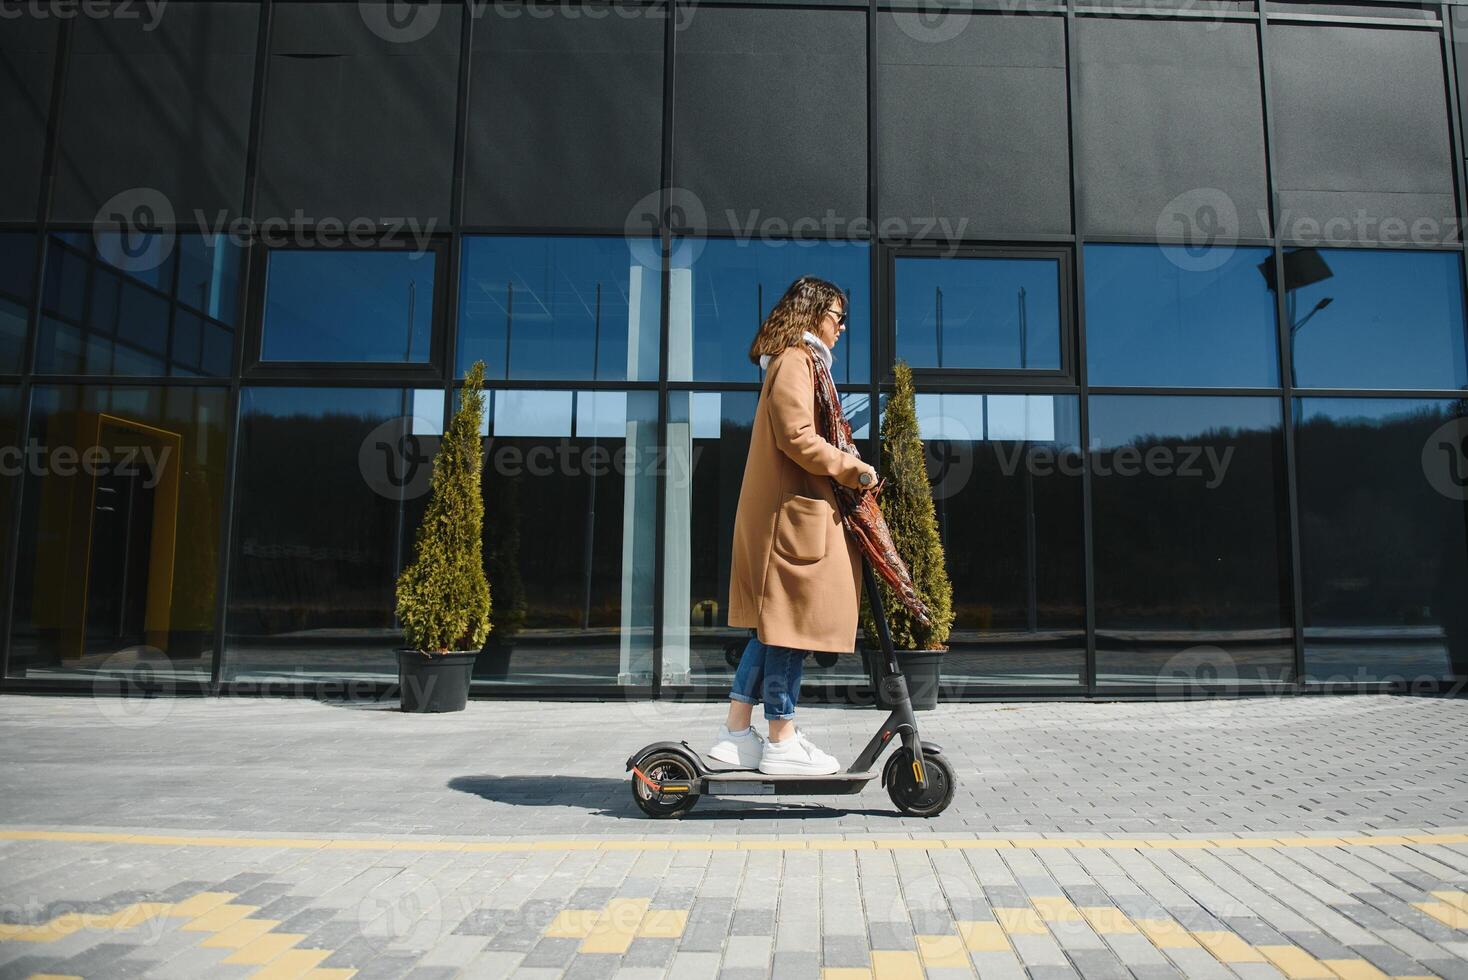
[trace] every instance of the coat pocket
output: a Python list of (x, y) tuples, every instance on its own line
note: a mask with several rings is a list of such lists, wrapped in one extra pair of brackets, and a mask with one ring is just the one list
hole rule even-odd
[(824, 498), (807, 496), (791, 491), (786, 493), (779, 510), (773, 549), (784, 558), (794, 561), (812, 562), (821, 559), (825, 553), (828, 528), (834, 518), (834, 508)]

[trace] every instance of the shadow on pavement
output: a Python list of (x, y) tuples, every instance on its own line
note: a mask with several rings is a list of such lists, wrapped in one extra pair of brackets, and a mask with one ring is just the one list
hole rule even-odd
[[(632, 800), (628, 780), (599, 777), (553, 775), (543, 776), (512, 775), (508, 776), (460, 776), (449, 781), (448, 788), (474, 795), (488, 801), (519, 806), (576, 808), (595, 815), (634, 819), (655, 827), (660, 822), (644, 816)], [(850, 815), (889, 816), (899, 820), (901, 815), (891, 808), (879, 809), (833, 806), (815, 802), (791, 800), (778, 803), (721, 797), (710, 797), (699, 801), (694, 809), (678, 819), (685, 822), (746, 816), (767, 819), (826, 819)], [(555, 832), (555, 827), (547, 827), (547, 832)]]

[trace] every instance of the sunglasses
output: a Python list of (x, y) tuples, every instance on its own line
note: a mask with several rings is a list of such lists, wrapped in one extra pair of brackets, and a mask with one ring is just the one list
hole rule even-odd
[(837, 324), (839, 326), (844, 326), (847, 322), (847, 310), (842, 310), (838, 315), (835, 311), (827, 309), (826, 314), (829, 315), (836, 316)]

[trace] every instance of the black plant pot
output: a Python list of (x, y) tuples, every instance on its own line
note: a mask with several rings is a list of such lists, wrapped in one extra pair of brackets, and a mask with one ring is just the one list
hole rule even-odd
[(418, 650), (398, 649), (398, 657), (401, 710), (407, 712), (446, 712), (463, 710), (466, 706), (473, 666), (480, 651), (466, 651), (427, 655)]
[[(938, 702), (943, 654), (943, 650), (929, 650), (913, 651), (897, 650), (896, 654), (899, 665), (905, 677), (913, 710), (933, 710)], [(869, 676), (878, 708), (888, 710), (895, 706), (883, 698), (877, 680), (883, 655), (880, 650), (864, 649)]]

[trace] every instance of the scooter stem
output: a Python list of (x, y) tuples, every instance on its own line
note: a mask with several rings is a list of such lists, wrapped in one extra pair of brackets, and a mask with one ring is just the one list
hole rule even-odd
[[(879, 589), (869, 559), (863, 554), (862, 563), (864, 584), (881, 643), (884, 659), (883, 677), (901, 673), (894, 649)], [(902, 731), (903, 744), (911, 754), (914, 778), (919, 789), (927, 789), (927, 780), (923, 764), (924, 756), (921, 740), (917, 730), (916, 720), (912, 718), (912, 724)], [(910, 697), (907, 697), (905, 683), (902, 689), (907, 701), (905, 714), (911, 719)], [(883, 680), (879, 676), (878, 685)]]

